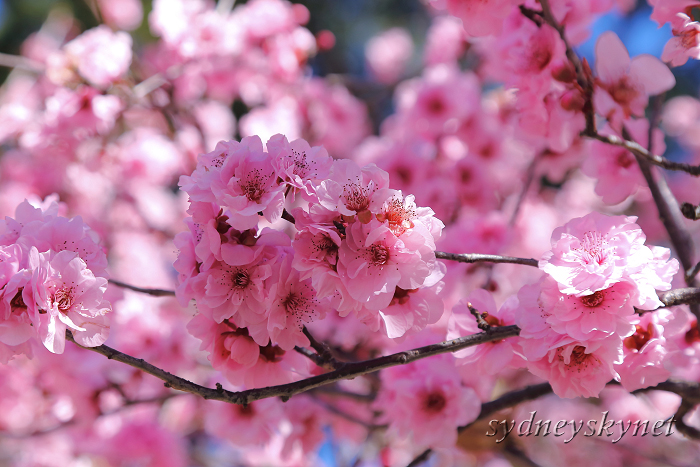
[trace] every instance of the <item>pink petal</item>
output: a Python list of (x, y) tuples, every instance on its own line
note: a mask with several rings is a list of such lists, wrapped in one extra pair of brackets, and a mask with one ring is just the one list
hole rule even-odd
[(630, 58), (627, 50), (617, 35), (611, 31), (606, 31), (601, 35), (596, 43), (595, 50), (596, 59), (595, 64), (596, 73), (603, 82), (610, 83), (618, 81), (627, 71), (630, 62)]
[(644, 87), (647, 95), (655, 95), (669, 90), (674, 87), (676, 82), (673, 74), (667, 66), (657, 58), (647, 54), (643, 54), (634, 58), (631, 63), (630, 76), (637, 79)]

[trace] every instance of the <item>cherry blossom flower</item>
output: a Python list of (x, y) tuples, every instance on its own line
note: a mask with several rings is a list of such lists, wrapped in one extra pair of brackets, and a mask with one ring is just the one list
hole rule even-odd
[(392, 28), (370, 39), (365, 46), (365, 55), (370, 71), (379, 82), (390, 84), (396, 82), (401, 76), (413, 52), (413, 42), (411, 36), (407, 30), (402, 28)]
[(696, 21), (691, 21), (689, 17), (682, 13), (678, 13), (671, 22), (672, 26), (673, 37), (667, 42), (662, 53), (661, 59), (674, 67), (683, 65), (687, 62), (688, 58), (700, 59), (700, 24)]
[(600, 392), (611, 379), (617, 375), (612, 365), (622, 362), (622, 348), (619, 337), (612, 337), (601, 341), (597, 341), (595, 345), (588, 343), (574, 342), (549, 351), (545, 357), (536, 361), (528, 361), (527, 365), (530, 372), (547, 380), (552, 386), (554, 393), (562, 398), (589, 397), (597, 397)]
[(62, 251), (52, 256), (49, 252), (41, 253), (33, 246), (28, 255), (28, 265), (33, 271), (31, 280), (32, 306), (28, 311), (37, 333), (47, 349), (54, 353), (63, 353), (65, 342), (65, 331), (70, 328), (76, 341), (83, 346), (92, 347), (100, 345), (106, 340), (109, 328), (106, 313), (111, 310), (109, 303), (102, 298), (108, 281), (100, 277), (95, 277), (78, 255), (69, 251)]
[(461, 384), (459, 376), (454, 372), (450, 358), (436, 358), (430, 361), (418, 361), (407, 370), (392, 368), (382, 373), (382, 389), (373, 406), (383, 412), (379, 421), (388, 422), (392, 431), (402, 438), (410, 435), (414, 443), (421, 447), (449, 447), (454, 445), (457, 435), (456, 427), (467, 424), (476, 418), (480, 410), (480, 402), (474, 390)]
[(594, 212), (584, 217), (573, 219), (564, 226), (555, 229), (552, 235), (552, 250), (544, 254), (539, 264), (541, 269), (557, 281), (561, 292), (578, 296), (589, 295), (624, 280), (633, 283), (644, 298), (642, 302), (653, 301), (653, 282), (666, 291), (671, 286), (666, 283), (679, 267), (676, 259), (665, 261), (668, 256), (659, 256), (657, 261), (650, 261), (668, 250), (660, 249), (655, 253), (643, 244), (646, 238), (635, 221), (637, 217), (607, 216)]
[(64, 48), (68, 63), (74, 64), (81, 76), (94, 86), (100, 88), (105, 88), (125, 74), (132, 61), (132, 40), (130, 35), (124, 32), (112, 32), (108, 26), (101, 25), (82, 34), (77, 38), (66, 44)]
[[(491, 327), (495, 327), (515, 324), (515, 316), (519, 306), (517, 297), (510, 297), (498, 310), (492, 295), (484, 289), (477, 289), (468, 295), (466, 299), (461, 300), (453, 309), (448, 326), (447, 339), (451, 340), (480, 332), (475, 318), (467, 307), (469, 303), (480, 313), (488, 314), (484, 319)], [(517, 355), (512, 340), (501, 340), (467, 348), (454, 353), (458, 365), (475, 363), (475, 368), (482, 374), (494, 375), (499, 373), (505, 368), (515, 365), (518, 360), (523, 360)]]
[(675, 78), (666, 65), (656, 58), (646, 54), (641, 55), (631, 60), (625, 47), (614, 32), (606, 32), (601, 35), (596, 43), (596, 57), (595, 68), (598, 78), (594, 96), (594, 104), (597, 112), (615, 122), (634, 116), (642, 117), (648, 101), (648, 96), (659, 94), (672, 88), (675, 84)]

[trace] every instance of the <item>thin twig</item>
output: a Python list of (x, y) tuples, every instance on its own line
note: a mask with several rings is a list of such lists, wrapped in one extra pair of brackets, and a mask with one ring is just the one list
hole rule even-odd
[(285, 208), (282, 213), (281, 218), (291, 223), (291, 224), (295, 224), (295, 219), (292, 214), (290, 214)]
[[(494, 400), (482, 404), (479, 416), (472, 422), (457, 429), (460, 434), (477, 422), (484, 419), (493, 414), (502, 410), (513, 407), (521, 403), (537, 399), (553, 392), (551, 385), (548, 383), (540, 383), (506, 393)], [(691, 409), (695, 405), (700, 404), (700, 383), (683, 381), (668, 380), (653, 387), (643, 388), (632, 392), (632, 394), (638, 394), (654, 390), (660, 390), (674, 393), (680, 396), (689, 404)], [(428, 459), (433, 450), (427, 449), (415, 458), (407, 467), (416, 467)], [(609, 386), (617, 386), (620, 384), (614, 380), (608, 383)], [(682, 418), (676, 414), (676, 419)]]
[(542, 154), (537, 154), (533, 159), (529, 165), (526, 174), (525, 182), (519, 195), (514, 209), (509, 220), (509, 225), (514, 226), (523, 203), (524, 199), (525, 199), (534, 179), (534, 177), (536, 166)]
[[(342, 368), (295, 382), (281, 385), (235, 392), (228, 391), (219, 386), (215, 389), (205, 387), (176, 376), (145, 361), (123, 353), (104, 345), (93, 347), (82, 347), (88, 350), (104, 355), (109, 359), (124, 363), (154, 376), (164, 381), (166, 387), (200, 396), (206, 399), (212, 399), (230, 403), (246, 405), (256, 400), (273, 397), (281, 397), (284, 401), (296, 394), (345, 379), (350, 379), (387, 368), (412, 362), (421, 359), (440, 354), (454, 352), (468, 347), (519, 335), (520, 329), (515, 325), (498, 327), (476, 334), (360, 362), (345, 363)], [(66, 331), (66, 340), (76, 343), (70, 331)]]
[(628, 150), (636, 156), (653, 165), (661, 167), (668, 170), (677, 171), (682, 171), (694, 176), (700, 176), (700, 166), (696, 166), (685, 163), (675, 162), (654, 154), (636, 142), (613, 135), (602, 135), (596, 132), (584, 133), (584, 136), (596, 139), (604, 143), (622, 147)]
[(508, 263), (525, 265), (529, 266), (538, 267), (538, 261), (531, 258), (525, 258), (505, 256), (482, 254), (460, 254), (437, 251), (435, 252), (436, 258), (467, 263), (485, 262), (498, 263)]
[(334, 357), (327, 344), (317, 341), (305, 326), (303, 327), (302, 332), (308, 339), (312, 348), (314, 349), (321, 360), (321, 366), (332, 370), (336, 370), (342, 367), (345, 363), (339, 361)]
[(143, 288), (127, 284), (117, 280), (113, 279), (109, 279), (109, 283), (124, 288), (134, 291), (158, 297), (163, 296), (175, 296), (175, 292), (170, 290), (158, 289)]
[(700, 430), (685, 423), (684, 419), (685, 415), (692, 411), (696, 404), (693, 403), (683, 398), (677, 411), (673, 418), (675, 421), (676, 426), (679, 432), (691, 439), (700, 440)]
[(695, 278), (700, 271), (700, 263), (699, 261), (696, 265), (685, 273), (685, 279), (686, 283), (691, 283)]
[(471, 302), (467, 302), (467, 306), (472, 315), (474, 316), (477, 322), (477, 327), (481, 330), (485, 331), (489, 330), (491, 326), (489, 324), (484, 318), (484, 315), (487, 315), (487, 313), (481, 313), (475, 308), (472, 306)]

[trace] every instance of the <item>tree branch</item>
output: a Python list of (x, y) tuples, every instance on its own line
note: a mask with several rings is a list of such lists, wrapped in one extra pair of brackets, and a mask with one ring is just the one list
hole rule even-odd
[(87, 350), (102, 354), (109, 359), (124, 363), (154, 376), (164, 381), (166, 387), (200, 396), (206, 399), (212, 399), (230, 403), (246, 405), (256, 400), (273, 397), (281, 397), (284, 401), (296, 394), (345, 379), (350, 379), (387, 368), (408, 363), (435, 355), (452, 352), (476, 345), (519, 335), (520, 329), (515, 325), (494, 328), (484, 332), (452, 340), (434, 344), (361, 362), (345, 363), (343, 367), (327, 373), (286, 384), (236, 392), (224, 390), (219, 384), (216, 389), (204, 387), (171, 374), (145, 361), (123, 353), (104, 345), (93, 347), (83, 347), (76, 343), (70, 331), (66, 331), (66, 339)]
[(625, 148), (633, 154), (650, 164), (658, 166), (668, 170), (677, 171), (682, 171), (694, 176), (700, 176), (700, 166), (696, 166), (685, 163), (671, 161), (661, 156), (654, 154), (636, 142), (621, 138), (614, 135), (601, 135), (596, 131), (583, 133), (586, 136), (598, 140), (604, 143)]
[[(506, 393), (497, 399), (482, 404), (479, 416), (472, 422), (457, 429), (460, 433), (479, 421), (499, 411), (516, 406), (521, 403), (537, 399), (553, 392), (551, 385), (547, 383), (541, 383)], [(676, 416), (677, 424), (682, 422), (681, 409), (684, 409), (683, 415), (687, 414), (695, 405), (700, 404), (700, 383), (683, 381), (668, 380), (653, 387), (644, 388), (631, 392), (635, 395), (652, 390), (660, 390), (674, 393), (682, 397), (686, 405), (682, 403)], [(427, 449), (414, 459), (407, 467), (416, 467), (428, 459), (433, 450)], [(620, 385), (615, 381), (611, 381), (607, 385)], [(700, 434), (696, 428), (689, 427), (690, 431), (694, 430)], [(683, 430), (679, 427), (679, 431)]]
[(317, 341), (311, 334), (306, 327), (303, 327), (302, 333), (307, 337), (310, 342), (311, 347), (315, 350), (321, 362), (321, 367), (332, 370), (336, 370), (344, 366), (345, 362), (339, 362), (332, 354), (327, 344)]
[(524, 258), (505, 256), (482, 254), (460, 254), (437, 251), (435, 253), (437, 259), (442, 259), (466, 263), (486, 262), (497, 263), (508, 263), (525, 265), (529, 266), (538, 267), (538, 261), (531, 258)]
[(170, 290), (144, 288), (142, 288), (124, 283), (120, 281), (113, 279), (109, 279), (109, 283), (124, 288), (134, 291), (159, 297), (162, 296), (175, 296), (175, 292)]

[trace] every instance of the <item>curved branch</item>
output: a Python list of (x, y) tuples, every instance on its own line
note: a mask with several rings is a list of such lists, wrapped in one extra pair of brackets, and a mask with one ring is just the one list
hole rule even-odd
[(538, 261), (531, 258), (525, 258), (505, 256), (482, 254), (460, 254), (437, 251), (435, 253), (437, 259), (442, 259), (466, 263), (486, 262), (497, 263), (508, 263), (525, 265), (529, 266), (538, 267)]
[(661, 294), (660, 299), (665, 306), (669, 307), (684, 304), (700, 304), (700, 288), (694, 287), (690, 287), (688, 288), (682, 288), (671, 290)]
[(484, 332), (452, 340), (434, 344), (361, 362), (346, 363), (339, 369), (320, 375), (304, 379), (293, 383), (235, 392), (225, 390), (219, 385), (214, 389), (202, 386), (174, 375), (145, 361), (123, 353), (104, 345), (93, 347), (83, 347), (76, 343), (70, 331), (66, 331), (66, 339), (87, 350), (102, 354), (109, 359), (124, 363), (154, 376), (164, 381), (166, 387), (200, 396), (206, 399), (212, 399), (230, 403), (246, 405), (256, 400), (273, 397), (280, 397), (285, 400), (294, 395), (321, 386), (333, 383), (345, 379), (350, 379), (387, 368), (408, 363), (438, 354), (454, 352), (468, 347), (519, 335), (520, 329), (516, 326), (495, 327)]
[(127, 284), (117, 280), (113, 279), (109, 279), (109, 283), (119, 287), (125, 288), (134, 291), (159, 297), (162, 296), (175, 296), (175, 292), (170, 290), (158, 289), (143, 288)]

